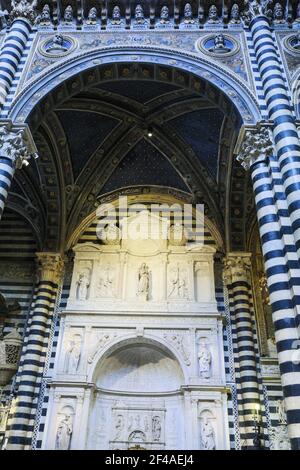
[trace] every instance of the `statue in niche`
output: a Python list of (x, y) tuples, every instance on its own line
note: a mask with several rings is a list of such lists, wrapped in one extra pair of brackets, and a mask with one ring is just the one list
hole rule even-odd
[(80, 273), (78, 278), (77, 289), (77, 299), (81, 301), (83, 301), (87, 299), (88, 295), (88, 291), (90, 283), (90, 269), (86, 269)]
[(65, 10), (64, 13), (64, 22), (68, 24), (73, 23), (73, 9), (71, 5), (68, 5)]
[(94, 7), (93, 7), (89, 10), (88, 17), (88, 18), (86, 22), (89, 25), (95, 25), (97, 22), (97, 9)]
[(146, 415), (144, 418), (144, 429), (146, 433), (149, 429), (149, 425), (148, 418)]
[(276, 409), (276, 411), (278, 416), (278, 420), (279, 424), (284, 425), (287, 423), (286, 418), (286, 413), (284, 400), (277, 400)]
[(199, 371), (200, 376), (206, 379), (210, 378), (211, 374), (211, 367), (212, 357), (208, 347), (206, 343), (201, 343), (199, 349), (198, 355)]
[(66, 353), (66, 357), (65, 368), (66, 372), (72, 373), (76, 373), (77, 369), (78, 369), (81, 353), (81, 336), (79, 335), (75, 335), (69, 340), (69, 344)]
[(40, 15), (37, 18), (36, 22), (42, 26), (47, 26), (51, 25), (51, 15), (50, 8), (48, 4), (45, 4)]
[(54, 53), (52, 54), (58, 53), (62, 53), (67, 52), (69, 48), (64, 45), (64, 38), (62, 34), (55, 34), (52, 40), (45, 45), (45, 51), (48, 53)]
[(169, 10), (168, 6), (164, 6), (161, 8), (160, 17), (160, 23), (164, 24), (169, 23), (170, 20), (169, 15)]
[(184, 9), (184, 23), (189, 24), (195, 23), (194, 22), (192, 8), (190, 3), (186, 3)]
[(215, 24), (220, 23), (220, 19), (219, 19), (217, 7), (215, 5), (211, 5), (208, 12), (208, 19), (207, 23), (211, 24)]
[(65, 414), (65, 415), (60, 422), (57, 430), (55, 448), (58, 450), (69, 450), (70, 448), (71, 436), (72, 436), (73, 428), (72, 424), (71, 415), (67, 414)]
[(284, 12), (282, 5), (279, 2), (275, 4), (273, 14), (273, 23), (276, 24), (281, 24), (285, 23)]
[(207, 450), (215, 450), (215, 435), (213, 427), (209, 419), (207, 417), (202, 420), (201, 429), (201, 445), (202, 449)]
[(139, 270), (138, 277), (138, 284), (137, 295), (140, 299), (144, 300), (148, 300), (149, 296), (150, 278), (150, 274), (149, 269), (146, 263), (142, 263), (142, 264)]
[(171, 272), (170, 284), (171, 282), (171, 289), (169, 294), (168, 297), (171, 297), (179, 299), (187, 299), (188, 297), (188, 290), (186, 286), (186, 281), (180, 274), (179, 266), (175, 267)]
[(115, 436), (114, 440), (120, 440), (122, 432), (124, 428), (124, 420), (123, 415), (119, 415), (116, 417), (115, 430)]
[(144, 24), (145, 22), (144, 13), (142, 5), (138, 4), (135, 9), (135, 22), (138, 24)]
[(113, 9), (112, 14), (112, 24), (117, 25), (119, 25), (121, 22), (121, 11), (119, 6), (115, 6)]
[(154, 416), (152, 419), (152, 435), (153, 441), (159, 441), (161, 436), (161, 421), (159, 416)]
[(103, 273), (100, 277), (99, 282), (99, 292), (102, 297), (112, 297), (114, 293), (113, 290), (114, 279), (114, 275), (109, 264), (104, 268)]
[(240, 16), (240, 12), (238, 4), (235, 4), (232, 6), (230, 19), (229, 23), (232, 24), (239, 24), (241, 23)]
[(231, 49), (230, 48), (226, 46), (226, 43), (224, 35), (221, 33), (219, 34), (217, 34), (214, 39), (214, 46), (208, 50), (210, 51), (208, 52), (217, 53), (227, 53), (231, 51)]

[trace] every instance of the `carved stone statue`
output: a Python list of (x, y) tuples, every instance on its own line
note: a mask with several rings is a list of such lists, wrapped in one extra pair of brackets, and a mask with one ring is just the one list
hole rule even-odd
[(114, 293), (113, 290), (114, 278), (114, 274), (111, 270), (110, 264), (104, 268), (103, 273), (100, 277), (99, 282), (99, 292), (102, 297), (112, 297)]
[(159, 416), (154, 416), (152, 419), (152, 435), (153, 441), (159, 441), (161, 437), (161, 421)]
[(73, 335), (75, 336), (71, 338), (69, 342), (68, 348), (66, 352), (66, 359), (65, 368), (66, 372), (72, 373), (76, 373), (77, 369), (78, 369), (81, 353), (81, 339), (80, 335)]
[(60, 422), (57, 431), (55, 448), (59, 450), (69, 450), (70, 448), (71, 437), (72, 435), (73, 429), (71, 416), (69, 414), (65, 414), (65, 415)]
[(121, 22), (121, 11), (119, 6), (115, 6), (113, 9), (112, 16), (112, 24), (119, 25)]
[(51, 42), (46, 45), (45, 50), (47, 53), (51, 53), (55, 54), (55, 53), (59, 54), (60, 53), (67, 52), (69, 48), (64, 45), (64, 38), (62, 34), (55, 34)]
[(169, 23), (170, 20), (169, 15), (169, 10), (168, 6), (164, 6), (161, 8), (160, 17), (160, 23), (165, 24), (165, 23)]
[(272, 337), (267, 339), (268, 353), (269, 357), (277, 357), (277, 350), (276, 346), (275, 337)]
[(208, 347), (206, 343), (201, 343), (199, 349), (198, 355), (199, 371), (200, 376), (206, 379), (210, 378), (211, 376), (211, 365), (212, 357)]
[(22, 17), (27, 19), (31, 22), (34, 23), (36, 19), (36, 14), (37, 0), (27, 1), (29, 0), (12, 0), (11, 3), (12, 9), (10, 13), (11, 20), (12, 19), (18, 18)]
[(86, 23), (90, 25), (95, 25), (97, 22), (97, 9), (94, 7), (93, 7), (89, 10), (87, 22)]
[(171, 288), (168, 297), (172, 298), (183, 299), (187, 299), (188, 297), (188, 291), (185, 278), (180, 275), (180, 271), (178, 266), (171, 271), (170, 282)]
[(220, 19), (219, 19), (217, 7), (215, 5), (211, 5), (211, 6), (209, 9), (208, 15), (208, 19), (207, 23), (211, 24), (215, 24), (220, 23)]
[(240, 12), (238, 4), (234, 4), (232, 7), (231, 11), (230, 22), (228, 23), (233, 24), (239, 24), (241, 23), (240, 16)]
[(10, 159), (14, 164), (16, 169), (20, 169), (24, 165), (28, 164), (28, 160), (32, 155), (28, 151), (27, 146), (24, 141), (23, 134), (23, 130), (15, 130), (17, 131), (10, 130), (8, 126), (4, 125), (0, 127), (0, 155)]
[(184, 23), (189, 24), (194, 23), (192, 8), (190, 3), (186, 3), (184, 9)]
[(169, 240), (170, 244), (175, 245), (185, 245), (188, 239), (188, 234), (184, 227), (181, 223), (177, 222), (170, 226), (168, 237), (169, 235)]
[(77, 289), (77, 299), (82, 301), (87, 299), (88, 295), (88, 290), (90, 283), (90, 270), (85, 269), (87, 270), (85, 270), (79, 274)]
[(123, 415), (118, 415), (116, 419), (115, 428), (115, 435), (114, 440), (120, 440), (122, 432), (124, 428), (124, 420)]
[(284, 400), (277, 400), (276, 409), (277, 414), (278, 416), (278, 420), (279, 424), (286, 424), (286, 412), (285, 407)]
[(213, 427), (208, 418), (204, 418), (201, 425), (201, 446), (203, 450), (215, 450), (215, 435)]
[(64, 13), (64, 22), (68, 24), (73, 23), (73, 9), (71, 5), (68, 5), (65, 10)]
[(231, 51), (231, 49), (226, 46), (226, 43), (224, 35), (221, 33), (219, 34), (217, 34), (214, 39), (214, 46), (208, 50), (210, 51), (208, 52), (217, 53), (227, 53)]
[(275, 24), (281, 24), (285, 23), (284, 12), (282, 5), (280, 3), (276, 3), (274, 7), (273, 18), (274, 25)]
[(99, 237), (104, 244), (109, 245), (115, 245), (119, 243), (121, 237), (121, 233), (119, 228), (114, 224), (110, 223), (102, 230)]
[(142, 264), (139, 270), (138, 277), (138, 283), (137, 296), (141, 299), (146, 301), (149, 297), (150, 277), (149, 269), (146, 263), (142, 263)]
[(51, 20), (51, 15), (50, 8), (48, 4), (45, 4), (40, 15), (37, 17), (36, 22), (42, 26), (47, 26), (51, 25), (52, 21)]
[(144, 24), (145, 21), (143, 8), (142, 5), (138, 4), (135, 9), (135, 22), (139, 24)]

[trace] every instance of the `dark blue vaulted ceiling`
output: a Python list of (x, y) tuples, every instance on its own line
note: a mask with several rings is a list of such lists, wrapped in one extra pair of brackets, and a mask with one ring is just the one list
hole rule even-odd
[(95, 113), (96, 112), (87, 112), (71, 110), (60, 111), (56, 111), (64, 130), (68, 141), (73, 170), (75, 180), (87, 162), (89, 158), (114, 128), (118, 125), (119, 121), (113, 118)]
[(168, 186), (188, 192), (191, 192), (182, 178), (174, 168), (167, 158), (163, 155), (152, 145), (143, 138), (123, 159), (101, 190), (101, 194), (107, 193), (122, 187), (141, 185), (149, 185)]

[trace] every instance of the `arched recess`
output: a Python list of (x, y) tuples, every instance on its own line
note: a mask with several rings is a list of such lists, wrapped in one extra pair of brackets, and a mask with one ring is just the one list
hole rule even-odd
[[(231, 173), (231, 164), (233, 143), (242, 124), (255, 124), (260, 118), (259, 107), (255, 97), (242, 81), (229, 71), (225, 71), (216, 64), (195, 56), (161, 48), (104, 48), (78, 54), (61, 64), (55, 64), (30, 81), (16, 97), (12, 104), (8, 117), (16, 123), (28, 122), (33, 132), (43, 120), (43, 129), (47, 123), (47, 116), (55, 109), (77, 94), (105, 81), (131, 79), (140, 79), (153, 80), (164, 83), (169, 82), (197, 93), (216, 106), (226, 115), (232, 118), (230, 135), (231, 143), (226, 143), (223, 137), (220, 153), (222, 160), (220, 164), (224, 169), (217, 172), (225, 181), (224, 168)], [(57, 143), (53, 143), (52, 162), (48, 155), (48, 162), (53, 168), (53, 174), (60, 184), (56, 191), (48, 191), (54, 196), (50, 206), (56, 210), (57, 214), (51, 214), (48, 233), (57, 238), (45, 244), (48, 249), (59, 248), (64, 251), (63, 241), (65, 231), (68, 238), (90, 211), (89, 201), (94, 204), (96, 185), (101, 180), (103, 185), (118, 165), (122, 157), (118, 152), (111, 159), (111, 152), (98, 147), (89, 163), (88, 173), (83, 173), (80, 189), (75, 195), (70, 213), (66, 215), (68, 202), (66, 193), (71, 184), (61, 176), (66, 174), (59, 154), (65, 147), (65, 138), (61, 137)], [(189, 183), (196, 201), (199, 202), (197, 194), (207, 196), (210, 216), (216, 220), (219, 232), (230, 230), (230, 214), (225, 212), (225, 201), (229, 201), (228, 193), (232, 185), (223, 185), (224, 197), (220, 195), (220, 190), (216, 189), (205, 173), (197, 171), (201, 166), (190, 151), (185, 153), (181, 151), (180, 158), (171, 162), (174, 167)], [(142, 137), (135, 124), (132, 129), (132, 138), (137, 141)], [(51, 221), (60, 221), (60, 225), (52, 230)], [(53, 137), (56, 133), (57, 129), (48, 126)], [(230, 235), (227, 235), (227, 248), (230, 248)], [(100, 157), (102, 162), (100, 169), (96, 170)], [(211, 197), (214, 190), (217, 196)], [(177, 143), (173, 147), (179, 150)]]
[[(118, 338), (113, 344), (111, 344), (99, 351), (95, 357), (88, 375), (88, 382), (97, 383), (98, 378), (103, 374), (109, 372), (109, 368), (103, 369), (103, 363), (116, 355), (117, 357), (125, 351), (138, 347), (143, 347), (158, 352), (157, 360), (163, 359), (163, 356), (172, 361), (166, 365), (176, 364), (176, 371), (179, 386), (171, 390), (170, 387), (170, 383), (165, 385), (169, 388), (164, 392), (179, 391), (180, 386), (187, 382), (188, 378), (187, 372), (182, 359), (176, 349), (163, 338), (158, 338), (148, 335), (141, 338), (136, 336), (131, 335), (122, 339)], [(153, 357), (146, 352), (145, 358), (141, 358), (144, 364), (148, 361), (149, 363), (153, 362)], [(127, 359), (131, 362), (133, 367), (139, 367), (139, 361), (136, 361), (134, 356)], [(122, 361), (118, 360), (121, 363), (115, 365), (123, 368)], [(104, 389), (111, 389), (108, 385)], [(142, 389), (138, 392), (143, 393)], [(155, 370), (151, 371), (155, 374)], [(158, 391), (163, 391), (163, 388)]]
[[(89, 228), (92, 227), (89, 237), (89, 241), (97, 242), (96, 226), (97, 222), (101, 219), (102, 209), (108, 204), (115, 208), (116, 217), (119, 217), (119, 197), (127, 197), (128, 207), (135, 204), (142, 205), (151, 209), (151, 204), (156, 205), (167, 205), (171, 208), (177, 205), (182, 208), (183, 214), (185, 204), (187, 213), (191, 213), (193, 220), (196, 220), (196, 216), (197, 206), (190, 206), (192, 202), (191, 195), (183, 192), (171, 190), (168, 188), (140, 188), (136, 186), (134, 195), (127, 193), (126, 189), (115, 192), (99, 200), (99, 206), (87, 216), (70, 236), (66, 244), (66, 249), (69, 250), (80, 241), (80, 239)], [(206, 215), (204, 218), (204, 243), (209, 243), (214, 245), (217, 251), (224, 252), (224, 239), (216, 226)]]

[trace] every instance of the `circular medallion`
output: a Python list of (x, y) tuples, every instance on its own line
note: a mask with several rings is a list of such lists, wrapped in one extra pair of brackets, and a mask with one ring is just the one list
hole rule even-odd
[(296, 34), (293, 34), (286, 37), (285, 37), (283, 42), (284, 44), (285, 49), (292, 53), (297, 54), (299, 54), (300, 52), (300, 33)]
[(47, 57), (57, 58), (65, 56), (69, 54), (75, 50), (77, 46), (77, 42), (72, 37), (59, 33), (58, 33), (48, 38), (41, 43), (39, 47), (39, 52), (43, 55)]
[(227, 57), (234, 54), (238, 52), (239, 48), (239, 44), (234, 37), (221, 33), (217, 33), (214, 35), (207, 35), (197, 40), (196, 45), (196, 49), (201, 52), (211, 56), (220, 57)]

